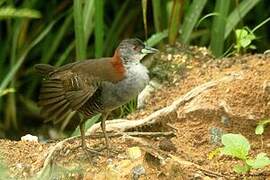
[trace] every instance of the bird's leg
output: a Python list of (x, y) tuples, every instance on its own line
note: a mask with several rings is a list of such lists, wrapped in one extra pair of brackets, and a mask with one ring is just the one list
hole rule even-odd
[(83, 150), (91, 153), (101, 155), (101, 153), (95, 150), (91, 149), (86, 146), (85, 139), (85, 120), (82, 118), (84, 118), (83, 115), (80, 114), (80, 119), (81, 121), (79, 126), (81, 134), (81, 146)]
[(102, 130), (105, 138), (106, 147), (109, 153), (111, 147), (110, 144), (108, 136), (106, 132), (106, 123), (105, 122), (110, 112), (107, 112), (102, 114), (101, 127)]
[(81, 134), (81, 142), (82, 140), (81, 145), (83, 149), (84, 149), (88, 148), (86, 147), (85, 138), (85, 122), (81, 122), (79, 126)]

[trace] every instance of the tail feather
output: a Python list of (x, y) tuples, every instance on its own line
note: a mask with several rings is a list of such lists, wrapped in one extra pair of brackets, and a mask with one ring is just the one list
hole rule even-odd
[(44, 76), (48, 76), (47, 75), (55, 70), (55, 67), (52, 66), (47, 64), (36, 64), (34, 67), (35, 71)]

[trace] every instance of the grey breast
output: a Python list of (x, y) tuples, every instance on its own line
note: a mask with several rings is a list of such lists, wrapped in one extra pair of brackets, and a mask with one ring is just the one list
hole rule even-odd
[(141, 65), (143, 64), (138, 63), (126, 68), (127, 70), (126, 77), (122, 80), (117, 83), (113, 84), (113, 83), (104, 82), (102, 85), (101, 102), (102, 100), (103, 108), (106, 110), (112, 110), (126, 103), (136, 97), (144, 88), (148, 83), (149, 81), (148, 71), (145, 66)]

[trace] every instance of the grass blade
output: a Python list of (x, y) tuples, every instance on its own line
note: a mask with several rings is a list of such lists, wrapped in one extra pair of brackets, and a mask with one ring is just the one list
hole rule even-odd
[(208, 0), (201, 0), (199, 1), (192, 1), (192, 3), (189, 8), (187, 13), (185, 16), (184, 21), (182, 27), (182, 33), (180, 37), (181, 42), (185, 44), (187, 44), (189, 43), (191, 34), (194, 27), (197, 22), (207, 1)]
[(161, 42), (162, 40), (168, 37), (168, 30), (164, 30), (164, 31), (154, 34), (149, 38), (147, 39), (146, 44), (149, 46), (154, 46)]
[(95, 11), (94, 0), (87, 0), (86, 2), (85, 0), (85, 5), (83, 11), (83, 17), (84, 31), (85, 35), (84, 36), (85, 38), (85, 42), (86, 46), (87, 46), (89, 38), (93, 31), (94, 27), (94, 15)]
[(142, 5), (143, 17), (144, 28), (145, 34), (145, 38), (147, 39), (148, 32), (147, 25), (147, 0), (143, 0), (141, 1)]
[(153, 13), (154, 21), (155, 31), (157, 32), (161, 32), (162, 30), (162, 23), (161, 25), (162, 14), (161, 9), (162, 11), (161, 6), (161, 0), (152, 0)]
[(83, 21), (82, 6), (82, 0), (74, 0), (74, 10), (73, 8), (74, 13), (74, 17), (75, 35), (76, 53), (77, 60), (82, 60), (86, 58), (86, 48), (85, 39), (84, 34), (85, 36), (84, 29)]
[(173, 3), (173, 8), (172, 8), (170, 20), (169, 25), (169, 30), (168, 35), (169, 43), (170, 45), (174, 45), (176, 41), (178, 35), (180, 24), (181, 17), (183, 4), (184, 4), (184, 0), (174, 0)]
[(31, 9), (24, 8), (22, 9), (18, 9), (11, 7), (3, 7), (5, 8), (0, 8), (0, 21), (1, 19), (16, 18), (14, 17), (19, 18), (41, 18), (41, 13), (39, 11)]
[[(5, 128), (9, 129), (11, 126), (17, 129), (17, 114), (16, 101), (16, 97), (14, 93), (8, 95), (7, 103), (7, 107), (5, 110), (5, 116), (6, 114), (5, 123)], [(16, 20), (13, 28), (14, 29), (12, 39), (11, 53), (10, 64), (10, 69), (14, 68), (13, 67), (16, 63), (16, 57), (18, 45), (19, 35), (20, 37), (21, 28), (23, 24), (21, 20)], [(14, 77), (13, 79), (12, 77), (11, 83), (9, 88), (15, 89), (16, 79), (16, 77)]]
[(218, 15), (214, 17), (212, 25), (211, 33), (211, 37), (210, 48), (211, 49), (213, 54), (217, 57), (219, 57), (223, 54), (224, 42), (225, 41), (224, 37), (226, 22), (226, 20), (230, 5), (230, 1), (226, 0), (218, 0), (220, 1), (216, 1), (215, 12), (219, 14)]
[(104, 0), (95, 0), (95, 57), (97, 58), (102, 57), (103, 53), (104, 35), (104, 4)]

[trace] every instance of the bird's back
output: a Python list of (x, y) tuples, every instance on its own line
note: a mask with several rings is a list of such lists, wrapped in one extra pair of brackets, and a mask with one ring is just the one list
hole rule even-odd
[[(96, 106), (98, 98), (99, 90), (100, 92), (99, 86), (101, 82), (106, 82), (115, 83), (124, 78), (124, 76), (119, 73), (115, 72), (110, 58), (104, 58), (101, 60), (89, 60), (68, 64), (61, 67), (56, 68), (52, 66), (48, 65), (41, 64), (35, 66), (35, 69), (45, 77), (45, 80), (43, 80), (39, 98), (39, 104), (42, 108), (41, 113), (43, 116), (47, 117), (48, 120), (52, 120), (56, 123), (60, 122), (66, 118), (71, 111), (83, 111), (82, 106), (86, 103), (91, 101), (95, 104), (91, 104), (92, 110)], [(85, 110), (84, 114), (88, 114)]]

